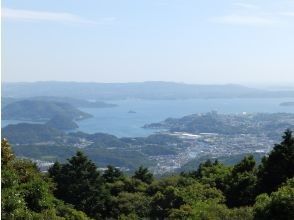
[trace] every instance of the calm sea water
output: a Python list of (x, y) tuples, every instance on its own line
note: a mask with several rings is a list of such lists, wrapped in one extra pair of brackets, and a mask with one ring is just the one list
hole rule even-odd
[[(294, 107), (283, 107), (279, 105), (281, 102), (294, 101), (293, 99), (194, 99), (192, 100), (165, 100), (161, 101), (147, 100), (127, 100), (111, 102), (118, 104), (118, 107), (112, 108), (82, 108), (80, 109), (93, 115), (95, 117), (78, 122), (79, 128), (78, 130), (89, 133), (101, 132), (106, 133), (113, 134), (119, 137), (127, 137), (146, 136), (153, 133), (155, 130), (144, 129), (141, 127), (145, 124), (161, 121), (169, 117), (180, 117), (195, 113), (204, 113), (214, 110), (220, 113), (239, 113), (246, 112), (250, 113), (263, 112), (267, 112), (271, 113), (278, 112), (285, 112), (294, 113)], [(2, 121), (2, 127), (11, 123), (16, 123), (19, 121)], [(133, 111), (137, 113), (129, 113), (129, 111)]]

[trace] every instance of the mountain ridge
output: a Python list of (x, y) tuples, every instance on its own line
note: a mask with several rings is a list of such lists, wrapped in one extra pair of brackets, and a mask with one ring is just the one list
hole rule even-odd
[(7, 83), (3, 83), (3, 95), (7, 97), (30, 97), (38, 95), (39, 96), (62, 96), (79, 98), (83, 99), (106, 100), (135, 99), (182, 99), (205, 98), (267, 98), (290, 97), (294, 97), (294, 91), (274, 91), (252, 88), (236, 84), (212, 84), (208, 85), (200, 84), (191, 84), (170, 82), (154, 81), (141, 82), (123, 83), (101, 83), (63, 82), (42, 81), (44, 82)]

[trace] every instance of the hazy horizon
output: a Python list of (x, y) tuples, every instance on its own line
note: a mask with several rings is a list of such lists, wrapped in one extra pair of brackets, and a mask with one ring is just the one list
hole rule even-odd
[(70, 80), (66, 81), (56, 80), (33, 81), (3, 81), (2, 79), (2, 83), (7, 84), (36, 83), (46, 83), (50, 82), (55, 83), (87, 83), (108, 84), (118, 84), (139, 83), (159, 83), (157, 82), (168, 83), (182, 84), (191, 85), (217, 85), (215, 86), (221, 85), (225, 86), (226, 85), (235, 85), (248, 87), (255, 88), (262, 88), (267, 89), (265, 88), (282, 89), (294, 89), (294, 80), (293, 82), (289, 82), (279, 83), (280, 82), (272, 83), (262, 83), (264, 82), (258, 83), (195, 83), (189, 82), (169, 81), (158, 81), (154, 80), (150, 81), (138, 81), (112, 82), (108, 82), (88, 81), (74, 81)]
[(152, 81), (167, 81), (192, 84), (223, 84), (291, 86), (294, 84), (294, 64), (293, 60), (294, 42), (294, 1), (286, 0), (279, 1), (269, 0), (253, 1), (236, 0), (220, 1), (212, 0), (201, 2), (194, 1), (164, 0), (146, 0), (138, 2), (133, 0), (122, 1), (102, 1), (72, 2), (52, 0), (46, 1), (29, 0), (25, 2), (17, 0), (2, 2), (2, 82), (66, 81), (110, 83), (118, 83)]

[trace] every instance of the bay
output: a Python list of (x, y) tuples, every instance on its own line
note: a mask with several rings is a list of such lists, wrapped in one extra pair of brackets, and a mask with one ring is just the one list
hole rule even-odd
[(288, 101), (294, 101), (291, 99), (243, 99), (200, 99), (178, 100), (134, 100), (134, 99), (111, 102), (118, 105), (118, 107), (112, 108), (102, 108), (98, 109), (90, 108), (81, 108), (81, 110), (91, 114), (95, 117), (78, 122), (79, 128), (78, 130), (89, 133), (103, 132), (115, 135), (119, 137), (131, 137), (148, 136), (156, 131), (153, 130), (141, 128), (145, 124), (162, 121), (169, 117), (177, 118), (196, 113), (204, 113), (212, 111), (216, 111), (219, 113), (232, 114), (236, 114), (245, 112), (250, 113), (256, 113), (260, 112), (267, 113), (272, 113), (283, 112), (294, 113), (294, 107), (286, 107), (280, 106), (280, 103)]
[[(162, 121), (170, 117), (177, 118), (196, 113), (204, 113), (212, 111), (217, 111), (218, 113), (231, 114), (237, 114), (245, 112), (250, 113), (256, 113), (260, 112), (267, 113), (276, 113), (281, 112), (294, 113), (294, 107), (290, 106), (280, 106), (280, 103), (285, 102), (294, 101), (293, 99), (284, 98), (284, 99), (277, 98), (273, 99), (258, 99), (254, 98), (248, 99), (241, 98), (239, 99), (198, 99), (176, 100), (146, 100), (132, 99), (116, 101), (111, 101), (111, 103), (117, 104), (117, 107), (109, 108), (79, 108), (83, 111), (92, 114), (94, 117), (77, 122), (80, 127), (75, 131), (82, 131), (88, 133), (95, 133), (99, 132), (111, 134), (121, 137), (134, 137), (147, 136), (155, 132), (156, 130), (141, 128), (146, 124)], [(25, 121), (12, 120), (2, 120), (1, 128), (9, 124), (17, 124)], [(26, 121), (28, 123), (34, 123), (30, 122)]]

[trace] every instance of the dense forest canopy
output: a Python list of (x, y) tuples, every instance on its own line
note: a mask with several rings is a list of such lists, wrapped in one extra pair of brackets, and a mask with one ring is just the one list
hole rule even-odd
[(217, 161), (208, 160), (200, 164), (198, 169), (188, 172), (184, 172), (179, 175), (172, 175), (158, 179), (154, 177), (148, 169), (143, 167), (138, 168), (131, 176), (126, 175), (115, 167), (109, 165), (104, 172), (99, 172), (96, 166), (83, 152), (79, 151), (64, 163), (56, 162), (49, 170), (48, 174), (40, 173), (35, 164), (29, 161), (15, 158), (8, 141), (4, 139), (1, 144), (2, 186), (1, 193), (2, 219), (139, 219), (227, 219), (246, 220), (250, 219), (259, 220), (290, 220), (294, 218), (294, 139), (292, 131), (288, 130), (284, 133), (281, 143), (275, 145), (272, 151), (262, 159), (261, 165), (257, 165), (252, 155), (246, 156), (238, 163), (233, 166), (227, 166)]

